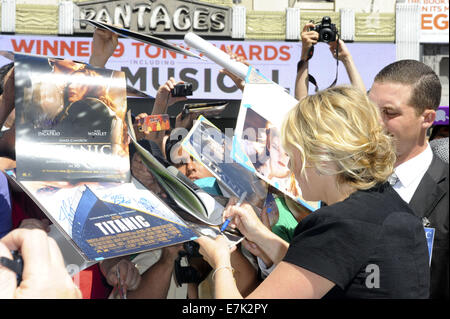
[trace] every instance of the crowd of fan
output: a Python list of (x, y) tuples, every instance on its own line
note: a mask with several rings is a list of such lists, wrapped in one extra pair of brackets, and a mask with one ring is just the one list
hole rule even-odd
[[(9, 185), (4, 173), (0, 173), (0, 256), (12, 258), (11, 251), (20, 249), (24, 262), (23, 280), (18, 286), (14, 272), (0, 265), (0, 298), (106, 298), (120, 286), (126, 290), (128, 298), (368, 298), (449, 298), (448, 203), (448, 136), (438, 140), (438, 128), (433, 126), (441, 95), (441, 85), (438, 77), (431, 68), (420, 62), (412, 60), (397, 61), (383, 68), (375, 77), (372, 87), (367, 90), (343, 41), (330, 43), (330, 52), (343, 63), (352, 85), (333, 87), (308, 96), (308, 51), (318, 40), (318, 32), (308, 30), (312, 25), (307, 24), (302, 33), (302, 61), (299, 65), (295, 87), (295, 96), (300, 102), (286, 117), (282, 130), (283, 146), (290, 158), (289, 166), (300, 186), (304, 200), (323, 202), (321, 209), (309, 214), (287, 196), (277, 196), (277, 220), (271, 224), (264, 208), (259, 218), (250, 204), (236, 205), (238, 199), (230, 198), (223, 214), (223, 219), (232, 218), (231, 227), (237, 228), (246, 237), (242, 243), (231, 250), (222, 235), (215, 238), (201, 237), (192, 244), (199, 246), (199, 254), (187, 252), (186, 245), (180, 244), (141, 254), (105, 260), (80, 272), (77, 276), (77, 285), (67, 272), (62, 255), (55, 241), (47, 235), (49, 222), (37, 206), (23, 193)], [(140, 143), (165, 165), (175, 165), (183, 174), (212, 195), (222, 195), (213, 177), (201, 164), (174, 147), (180, 147), (175, 143), (167, 143), (171, 138), (168, 132), (139, 133)], [(0, 123), (5, 129), (0, 137), (1, 169), (14, 168), (14, 68), (11, 64), (1, 69)], [(98, 30), (94, 33), (93, 50), (89, 64), (103, 68), (118, 44), (117, 35), (105, 30)], [(160, 198), (168, 197), (143, 162), (139, 154), (130, 146), (131, 174)], [(165, 114), (170, 107), (186, 97), (172, 97), (170, 92), (178, 82), (171, 77), (157, 92), (151, 114)], [(431, 264), (423, 226), (435, 228)], [(371, 265), (377, 265), (381, 279), (378, 287), (368, 285)], [(175, 127), (191, 128), (194, 117), (176, 117)], [(243, 90), (245, 83), (226, 70), (222, 70)], [(177, 281), (172, 279), (177, 266)], [(182, 256), (186, 266), (179, 266)], [(231, 53), (234, 59), (247, 63)], [(135, 119), (148, 115), (139, 113)]]

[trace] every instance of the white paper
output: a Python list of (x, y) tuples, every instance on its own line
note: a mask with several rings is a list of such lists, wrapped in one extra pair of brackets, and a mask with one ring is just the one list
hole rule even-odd
[(209, 42), (196, 35), (195, 33), (190, 32), (185, 35), (184, 42), (185, 40), (186, 44), (204, 54), (208, 58), (216, 63), (225, 69), (231, 72), (242, 79), (246, 78), (248, 71), (248, 66), (240, 62), (232, 60), (230, 56), (226, 53), (213, 45)]

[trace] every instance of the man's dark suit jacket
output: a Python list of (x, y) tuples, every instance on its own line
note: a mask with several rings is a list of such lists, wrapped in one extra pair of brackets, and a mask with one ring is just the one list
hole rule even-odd
[(416, 215), (422, 218), (425, 217), (430, 221), (429, 227), (435, 228), (435, 233), (431, 265), (431, 285), (430, 298), (449, 298), (449, 196), (448, 192), (449, 182), (449, 166), (446, 164), (435, 155), (433, 155), (433, 160), (415, 192), (409, 204)]

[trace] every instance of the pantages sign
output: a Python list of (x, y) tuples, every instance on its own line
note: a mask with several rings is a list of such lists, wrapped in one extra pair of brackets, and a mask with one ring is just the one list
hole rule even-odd
[(231, 8), (209, 4), (197, 1), (185, 0), (116, 0), (114, 1), (90, 1), (78, 3), (75, 18), (74, 33), (93, 33), (92, 27), (84, 23), (80, 23), (76, 18), (85, 19), (90, 19), (112, 24), (122, 25), (124, 28), (143, 33), (150, 33), (156, 35), (183, 35), (191, 30), (199, 35), (210, 36), (231, 37)]

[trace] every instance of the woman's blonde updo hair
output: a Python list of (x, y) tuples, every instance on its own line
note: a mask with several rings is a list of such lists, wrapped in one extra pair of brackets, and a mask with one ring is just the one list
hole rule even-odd
[[(369, 189), (378, 183), (386, 181), (392, 173), (396, 157), (393, 143), (391, 139), (386, 133), (381, 123), (378, 109), (368, 98), (366, 94), (354, 88), (346, 86), (339, 86), (321, 91), (314, 95), (307, 96), (295, 107), (288, 113), (282, 128), (282, 143), (291, 160), (296, 161), (292, 151), (296, 149), (300, 152), (302, 164), (301, 171), (303, 175), (306, 164), (315, 168), (319, 173), (325, 175), (337, 175), (338, 186), (345, 184), (358, 189)], [(330, 163), (334, 163), (338, 170), (330, 170)]]

